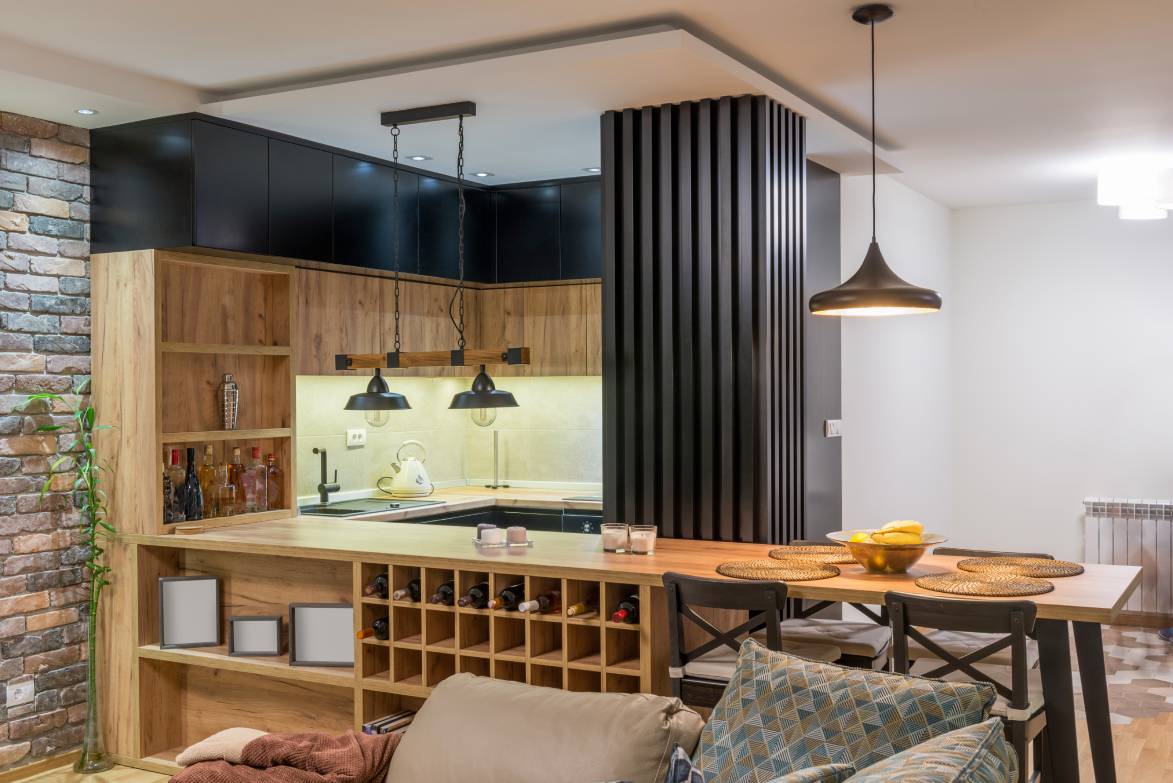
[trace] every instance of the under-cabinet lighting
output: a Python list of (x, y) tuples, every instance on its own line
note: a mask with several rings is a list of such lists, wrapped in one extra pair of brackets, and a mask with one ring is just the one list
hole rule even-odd
[(95, 115), (99, 112), (93, 109), (87, 108), (82, 107), (75, 110), (77, 114), (85, 116), (90, 116)]

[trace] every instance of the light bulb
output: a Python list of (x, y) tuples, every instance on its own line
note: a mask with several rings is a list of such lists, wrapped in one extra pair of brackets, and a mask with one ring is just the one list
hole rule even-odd
[(492, 425), (495, 421), (497, 417), (497, 410), (494, 408), (475, 408), (471, 410), (471, 418), (474, 424), (479, 427), (487, 427)]
[(368, 425), (372, 427), (379, 428), (383, 427), (388, 423), (390, 416), (388, 410), (369, 410), (364, 413), (364, 418)]

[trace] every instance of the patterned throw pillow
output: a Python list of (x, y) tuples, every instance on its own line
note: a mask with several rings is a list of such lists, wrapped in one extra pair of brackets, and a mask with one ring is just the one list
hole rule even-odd
[(694, 767), (687, 752), (677, 743), (668, 761), (668, 771), (663, 783), (703, 783), (703, 778), (700, 769)]
[(847, 764), (863, 769), (929, 739), (987, 718), (996, 693), (990, 684), (939, 681), (838, 666), (771, 651), (749, 638), (742, 644), (737, 669), (702, 733), (693, 762), (703, 771), (705, 783), (761, 783), (797, 771), (829, 764)]
[(1001, 719), (994, 718), (978, 724), (960, 729), (932, 739), (867, 768), (851, 779), (852, 783), (886, 783), (897, 779), (903, 783), (1015, 783), (1018, 779), (1018, 763), (1013, 749), (1005, 742)]
[(846, 764), (832, 764), (799, 771), (773, 779), (768, 783), (844, 783), (844, 781), (855, 780), (851, 777), (855, 772), (855, 768)]

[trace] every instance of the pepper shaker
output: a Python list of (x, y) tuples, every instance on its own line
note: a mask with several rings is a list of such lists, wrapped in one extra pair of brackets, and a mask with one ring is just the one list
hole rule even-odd
[(220, 388), (220, 392), (222, 408), (222, 422), (224, 430), (233, 430), (237, 429), (239, 398), (239, 387), (231, 373), (225, 373)]

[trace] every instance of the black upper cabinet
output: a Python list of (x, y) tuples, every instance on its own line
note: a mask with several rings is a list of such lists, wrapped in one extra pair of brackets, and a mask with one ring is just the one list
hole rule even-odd
[(201, 121), (192, 121), (194, 245), (238, 251), (264, 254), (269, 252), (268, 221), (268, 139), (262, 135)]
[[(394, 269), (394, 251), (395, 227), (393, 217), (394, 193), (394, 170), (388, 166), (335, 154), (333, 158), (334, 180), (333, 228), (334, 232), (334, 259), (336, 263), (388, 270)], [(418, 268), (418, 175), (401, 170), (399, 181), (399, 218), (400, 270), (415, 273)]]
[[(454, 279), (459, 279), (458, 228), (458, 194), (455, 182), (428, 177), (419, 177), (419, 274)], [(465, 279), (481, 282), (493, 282), (495, 273), (495, 216), (490, 192), (482, 189), (465, 187)]]
[(333, 196), (332, 155), (325, 151), (275, 139), (269, 139), (269, 197), (269, 255), (321, 261), (333, 260), (332, 226)]
[(560, 277), (559, 217), (560, 209), (560, 189), (558, 185), (537, 186), (503, 189), (495, 192), (497, 215), (497, 282), (512, 282), (556, 280)]
[(601, 180), (562, 183), (561, 188), (560, 248), (561, 254), (560, 277), (566, 279), (599, 278), (602, 274), (602, 201)]
[(492, 191), (477, 189), (465, 189), (466, 208), (465, 227), (466, 250), (465, 257), (465, 278), (476, 282), (489, 283), (496, 282), (496, 213)]

